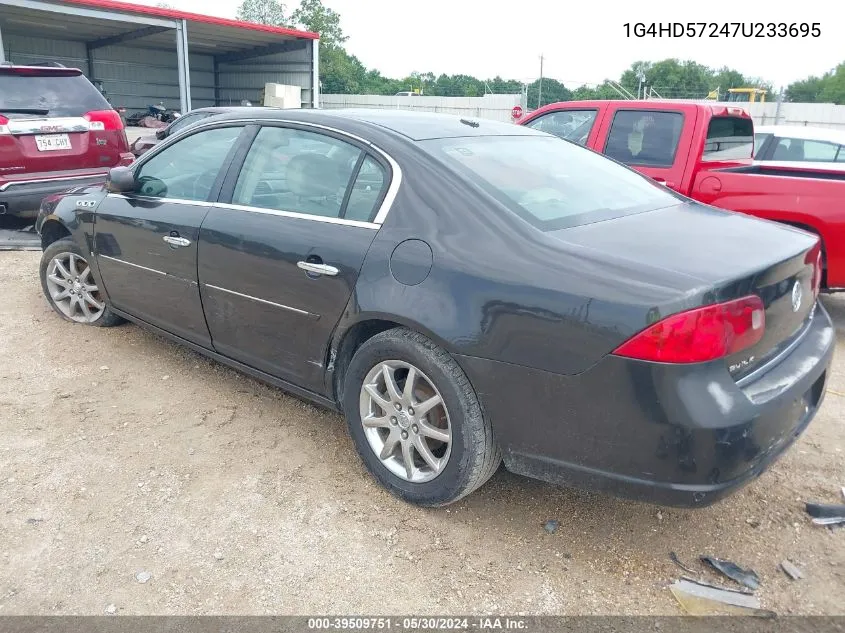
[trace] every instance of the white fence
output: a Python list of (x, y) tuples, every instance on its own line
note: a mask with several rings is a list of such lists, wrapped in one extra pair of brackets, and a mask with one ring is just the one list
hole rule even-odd
[(845, 130), (845, 105), (809, 103), (781, 103), (779, 107), (776, 102), (768, 102), (764, 103), (728, 103), (724, 105), (740, 105), (750, 113), (756, 125), (792, 125), (821, 127)]
[(363, 107), (361, 108), (395, 109), (442, 113), (477, 118), (492, 119), (505, 122), (512, 122), (511, 113), (514, 106), (519, 105), (524, 106), (521, 94), (487, 95), (479, 97), (396, 96), (330, 94), (322, 94), (320, 98), (321, 107), (326, 109)]

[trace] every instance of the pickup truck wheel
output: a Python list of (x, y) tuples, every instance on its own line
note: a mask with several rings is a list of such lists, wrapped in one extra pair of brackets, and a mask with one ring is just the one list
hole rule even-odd
[(484, 419), (478, 400), (465, 374), (450, 355), (423, 335), (404, 328), (396, 328), (378, 334), (365, 342), (355, 353), (344, 376), (343, 408), (352, 438), (365, 465), (380, 483), (395, 495), (417, 505), (433, 507), (449, 504), (474, 491), (489, 479), (501, 463), (501, 453), (488, 421)]
[(40, 266), (40, 278), (43, 291), (51, 307), (63, 318), (71, 322), (102, 327), (109, 327), (122, 323), (123, 319), (112, 313), (108, 308), (103, 294), (98, 287), (86, 258), (72, 238), (66, 237), (53, 243), (43, 251)]

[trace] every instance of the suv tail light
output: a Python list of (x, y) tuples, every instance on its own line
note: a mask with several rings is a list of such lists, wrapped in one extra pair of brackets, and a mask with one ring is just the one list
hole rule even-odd
[(739, 299), (689, 310), (667, 317), (635, 335), (616, 349), (613, 354), (635, 359), (668, 363), (693, 363), (709, 361), (731, 355), (754, 345), (760, 341), (765, 331), (765, 312), (762, 300), (757, 295), (750, 295)]
[(8, 120), (9, 119), (4, 116), (0, 115), (0, 135), (9, 133), (8, 132), (8, 128), (7, 130), (6, 126), (8, 124)]
[(118, 112), (114, 110), (101, 110), (97, 111), (92, 111), (85, 114), (84, 118), (89, 121), (89, 129), (93, 131), (115, 131), (123, 129), (122, 121)]

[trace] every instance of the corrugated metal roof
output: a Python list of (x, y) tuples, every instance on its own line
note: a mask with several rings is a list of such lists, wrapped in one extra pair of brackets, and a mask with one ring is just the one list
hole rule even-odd
[(147, 6), (116, 0), (62, 0), (62, 3), (70, 4), (113, 11), (173, 19), (182, 19), (192, 22), (225, 27), (249, 30), (297, 38), (318, 39), (320, 34), (288, 28), (254, 23), (187, 12), (174, 9)]

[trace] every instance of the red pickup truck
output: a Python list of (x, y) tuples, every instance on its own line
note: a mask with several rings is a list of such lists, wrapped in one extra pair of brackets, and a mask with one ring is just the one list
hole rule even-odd
[(792, 225), (816, 233), (821, 237), (825, 270), (822, 284), (828, 290), (845, 288), (845, 171), (835, 165), (769, 165), (753, 162), (753, 122), (743, 108), (698, 102), (676, 101), (629, 101), (581, 101), (550, 104), (523, 117), (517, 122), (586, 146), (626, 164), (681, 194), (710, 205)]

